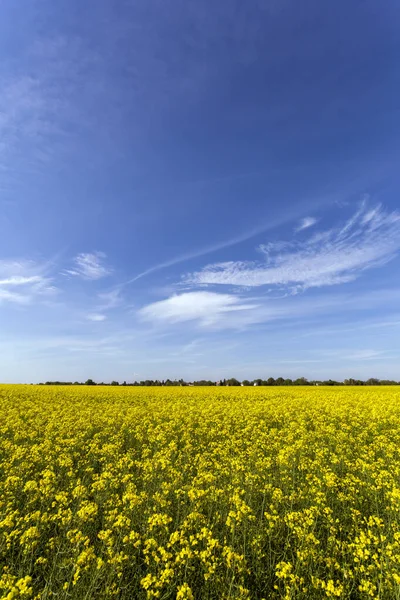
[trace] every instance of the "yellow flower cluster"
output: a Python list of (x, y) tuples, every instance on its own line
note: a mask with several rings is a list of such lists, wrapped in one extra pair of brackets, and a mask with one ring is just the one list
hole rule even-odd
[(393, 600), (400, 597), (400, 388), (151, 388), (0, 386), (0, 598), (44, 600), (46, 599), (191, 600), (318, 600), (326, 598)]

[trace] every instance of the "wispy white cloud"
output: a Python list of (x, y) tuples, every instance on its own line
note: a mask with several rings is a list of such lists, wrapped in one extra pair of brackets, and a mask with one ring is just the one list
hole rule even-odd
[[(372, 329), (396, 328), (400, 326), (400, 318), (395, 312), (393, 316), (398, 318), (387, 320), (371, 321), (352, 321), (352, 325), (343, 327), (325, 328), (317, 328), (300, 334), (301, 337), (320, 336), (326, 336), (338, 334), (345, 334)], [(396, 293), (396, 301), (399, 296)]]
[(318, 318), (337, 313), (339, 306), (341, 315), (360, 315), (360, 312), (381, 309), (388, 311), (397, 310), (400, 297), (400, 289), (381, 289), (375, 292), (359, 293), (328, 293), (310, 297), (306, 295), (289, 295), (283, 300), (267, 296), (248, 298), (243, 293), (239, 295), (206, 291), (193, 291), (171, 296), (163, 300), (146, 305), (137, 312), (139, 319), (152, 323), (157, 327), (163, 324), (173, 327), (181, 323), (190, 322), (195, 326), (211, 330), (230, 330), (243, 331), (255, 325), (265, 324), (269, 327), (278, 322), (287, 323), (294, 322), (307, 330), (307, 323), (312, 323)]
[(81, 253), (76, 256), (74, 260), (74, 268), (65, 270), (63, 273), (67, 275), (80, 277), (84, 279), (93, 280), (98, 280), (111, 274), (111, 269), (103, 263), (106, 257), (106, 255), (102, 252), (95, 252), (91, 253)]
[(106, 320), (108, 311), (122, 306), (122, 298), (119, 289), (114, 289), (106, 292), (102, 292), (97, 294), (97, 302), (92, 306), (88, 310), (85, 315), (84, 319), (94, 322), (101, 322)]
[(313, 226), (317, 223), (317, 219), (313, 217), (306, 217), (301, 220), (301, 221), (299, 225), (295, 228), (295, 231), (298, 232), (309, 228)]
[(265, 323), (281, 319), (300, 318), (331, 310), (337, 300), (330, 297), (325, 297), (310, 301), (303, 299), (288, 298), (284, 304), (279, 300), (271, 300), (266, 298), (252, 299), (247, 299), (238, 295), (205, 291), (192, 291), (173, 295), (166, 299), (149, 304), (138, 311), (139, 318), (145, 321), (160, 324), (172, 325), (191, 321), (207, 329), (245, 329), (254, 324)]
[(91, 313), (86, 316), (87, 319), (94, 322), (101, 322), (107, 319), (106, 315), (98, 313)]
[[(275, 219), (269, 220), (268, 222), (246, 231), (238, 235), (220, 242), (215, 243), (191, 252), (184, 253), (169, 260), (160, 263), (149, 268), (123, 283), (121, 287), (133, 283), (146, 276), (172, 266), (186, 262), (190, 260), (198, 258), (237, 245), (285, 224), (299, 217), (299, 210), (290, 213)], [(318, 203), (313, 201), (308, 208), (314, 208)], [(332, 202), (329, 198), (326, 203)]]
[(52, 279), (47, 275), (48, 265), (42, 265), (38, 264), (33, 261), (21, 260), (0, 260), (0, 302), (8, 302), (22, 305), (28, 304), (35, 298), (42, 296), (47, 296), (53, 294), (56, 290), (52, 283)]
[(27, 45), (20, 48), (23, 58), (15, 69), (15, 59), (3, 61), (0, 76), (0, 168), (5, 182), (11, 189), (24, 172), (38, 172), (55, 160), (63, 158), (77, 147), (72, 143), (75, 135), (70, 125), (71, 121), (77, 124), (85, 116), (84, 122), (86, 127), (91, 119), (90, 111), (84, 111), (84, 100), (86, 93), (92, 82), (92, 76), (88, 76), (89, 68), (96, 64), (96, 57), (77, 36), (57, 36), (55, 37), (39, 37), (32, 44), (27, 38)]
[(380, 350), (369, 348), (365, 348), (361, 349), (357, 348), (351, 348), (339, 349), (341, 348), (333, 350), (323, 350), (318, 352), (318, 359), (327, 361), (327, 360), (356, 361), (362, 362), (367, 361), (384, 360), (398, 356), (398, 352), (388, 352), (384, 350)]
[(14, 275), (7, 278), (0, 280), (0, 286), (21, 286), (31, 284), (39, 283), (42, 281), (42, 277), (38, 275), (28, 276)]
[(0, 305), (2, 302), (6, 302), (18, 304), (27, 304), (31, 301), (31, 296), (27, 294), (23, 294), (12, 292), (6, 289), (0, 289)]
[(383, 359), (386, 357), (385, 352), (377, 350), (371, 349), (363, 349), (359, 350), (355, 350), (351, 352), (346, 354), (341, 355), (343, 359), (354, 360), (363, 360), (361, 361), (368, 360)]
[(144, 320), (154, 322), (176, 323), (188, 321), (197, 321), (202, 325), (211, 326), (217, 323), (224, 314), (240, 311), (247, 311), (255, 309), (256, 305), (250, 302), (243, 301), (239, 298), (233, 295), (227, 294), (221, 294), (203, 291), (191, 292), (175, 295), (167, 299), (150, 304), (146, 306), (139, 311), (139, 316)]
[(66, 130), (62, 130), (60, 126), (60, 115), (64, 110), (62, 93), (43, 78), (43, 73), (14, 75), (0, 77), (0, 166), (3, 172), (3, 178), (10, 188), (15, 185), (15, 173), (30, 172), (39, 170), (54, 157), (54, 152), (60, 151), (60, 141), (65, 139), (68, 134)]
[(290, 288), (292, 292), (307, 288), (344, 283), (354, 280), (365, 270), (385, 264), (396, 256), (400, 249), (400, 215), (396, 212), (386, 212), (380, 205), (369, 210), (364, 202), (358, 211), (341, 227), (320, 232), (303, 242), (280, 242), (259, 247), (265, 256), (264, 262), (234, 261), (208, 265), (202, 270), (186, 277), (185, 282), (194, 285), (224, 285), (254, 287), (267, 285)]
[(123, 301), (120, 290), (118, 288), (105, 292), (99, 293), (98, 296), (100, 302), (98, 310), (100, 311), (115, 308), (121, 305)]
[(213, 253), (218, 251), (241, 243), (278, 225), (278, 223), (274, 223), (266, 226), (257, 228), (249, 231), (230, 239), (207, 246), (196, 251), (185, 253), (181, 255), (153, 266), (125, 282), (123, 285), (127, 285), (153, 273), (178, 264)]

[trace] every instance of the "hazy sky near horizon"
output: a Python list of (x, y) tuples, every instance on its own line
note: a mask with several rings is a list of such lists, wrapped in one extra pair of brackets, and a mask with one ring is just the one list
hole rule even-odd
[(0, 381), (86, 380), (239, 377), (400, 378), (400, 172), (399, 168), (400, 8), (398, 2), (293, 0), (204, 1), (184, 0), (99, 0), (95, 2), (2, 0), (0, 14)]

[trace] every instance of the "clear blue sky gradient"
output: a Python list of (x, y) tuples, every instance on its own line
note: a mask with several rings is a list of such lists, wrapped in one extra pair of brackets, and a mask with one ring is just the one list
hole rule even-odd
[(399, 171), (400, 9), (398, 2), (260, 0), (237, 1), (152, 0), (79, 2), (75, 0), (33, 2), (3, 0), (0, 9), (0, 381), (110, 379), (258, 377), (400, 377), (400, 266)]

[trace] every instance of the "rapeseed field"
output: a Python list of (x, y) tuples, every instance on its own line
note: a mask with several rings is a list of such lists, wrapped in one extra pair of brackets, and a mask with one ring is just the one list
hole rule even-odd
[(400, 388), (147, 388), (0, 386), (0, 597), (8, 599), (144, 599), (176, 600), (237, 599), (315, 599), (330, 598), (399, 600), (400, 596)]

